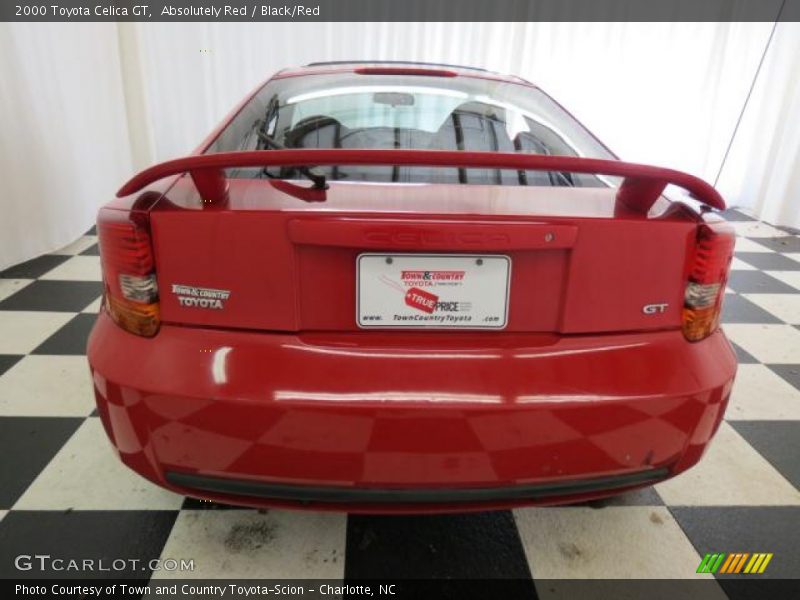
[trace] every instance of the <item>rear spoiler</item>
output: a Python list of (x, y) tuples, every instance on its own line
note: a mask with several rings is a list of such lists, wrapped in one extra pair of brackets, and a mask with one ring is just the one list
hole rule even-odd
[[(676, 170), (620, 161), (578, 157), (512, 153), (424, 150), (342, 149), (287, 149), (232, 152), (196, 155), (167, 161), (145, 169), (128, 181), (117, 193), (118, 198), (137, 192), (161, 178), (188, 172), (206, 202), (223, 202), (227, 197), (227, 182), (224, 170), (231, 168), (281, 166), (383, 165), (470, 168), (488, 168), (527, 171), (551, 171), (616, 176), (625, 178), (617, 192), (617, 203), (629, 211), (638, 214), (646, 214), (670, 183), (683, 188), (694, 198), (707, 206), (721, 210), (725, 208), (724, 200), (714, 187), (699, 178)], [(324, 200), (324, 190), (316, 190), (319, 194), (305, 199)]]

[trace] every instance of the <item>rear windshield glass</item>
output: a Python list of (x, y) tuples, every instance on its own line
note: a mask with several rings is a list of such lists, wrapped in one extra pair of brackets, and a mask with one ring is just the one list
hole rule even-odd
[[(511, 152), (607, 158), (614, 156), (576, 121), (545, 94), (536, 88), (512, 83), (468, 77), (445, 78), (414, 75), (362, 75), (354, 73), (337, 73), (283, 78), (271, 81), (252, 99), (208, 149), (207, 153), (278, 148), (416, 149)], [(340, 165), (316, 168), (330, 180), (424, 183), (446, 183), (554, 186), (601, 186), (607, 184), (592, 175), (552, 172), (420, 167)], [(235, 177), (299, 178), (294, 168), (273, 167), (262, 169), (231, 169), (227, 175)]]

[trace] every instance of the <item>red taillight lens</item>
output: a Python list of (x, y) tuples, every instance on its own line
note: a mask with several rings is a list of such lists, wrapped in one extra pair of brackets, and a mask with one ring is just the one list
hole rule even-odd
[(98, 220), (98, 234), (105, 289), (105, 309), (117, 324), (131, 333), (149, 337), (156, 334), (160, 324), (157, 286), (149, 224), (146, 214), (126, 212), (106, 209), (101, 211)]
[(682, 326), (685, 337), (690, 341), (699, 341), (707, 337), (718, 328), (723, 299), (735, 241), (735, 235), (732, 229), (724, 223), (699, 225), (696, 241), (688, 271), (688, 281), (685, 291), (682, 315)]

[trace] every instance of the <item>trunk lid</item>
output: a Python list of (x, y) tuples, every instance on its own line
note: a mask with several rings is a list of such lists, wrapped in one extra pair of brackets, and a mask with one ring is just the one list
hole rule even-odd
[(231, 179), (228, 203), (205, 204), (188, 177), (181, 177), (150, 213), (163, 323), (270, 331), (358, 331), (368, 326), (357, 313), (359, 298), (358, 258), (366, 254), (398, 258), (408, 272), (444, 265), (438, 277), (462, 271), (464, 262), (419, 262), (418, 269), (402, 257), (451, 255), (457, 258), (508, 257), (507, 287), (474, 287), (467, 293), (489, 306), (503, 302), (495, 295), (507, 293), (507, 311), (504, 331), (568, 334), (680, 328), (687, 259), (696, 232), (697, 215), (661, 198), (646, 216), (617, 213), (614, 188), (587, 188), (420, 184), (332, 183), (323, 203), (302, 202), (285, 184), (257, 179)]

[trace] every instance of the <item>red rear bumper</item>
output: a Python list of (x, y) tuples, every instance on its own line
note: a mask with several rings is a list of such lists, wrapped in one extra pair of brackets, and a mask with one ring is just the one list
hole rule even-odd
[(586, 499), (650, 483), (676, 474), (697, 463), (722, 418), (737, 364), (734, 353), (721, 331), (697, 344), (687, 343), (678, 331), (602, 336), (558, 337), (544, 334), (420, 333), (272, 334), (164, 326), (154, 339), (126, 334), (102, 312), (91, 336), (88, 350), (99, 411), (111, 440), (127, 465), (158, 484), (188, 495), (251, 505), (304, 506), (354, 511), (448, 511)]

